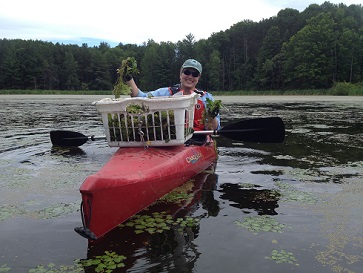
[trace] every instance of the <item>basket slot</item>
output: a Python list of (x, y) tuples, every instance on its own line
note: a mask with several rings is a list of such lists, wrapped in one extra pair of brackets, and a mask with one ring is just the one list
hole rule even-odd
[[(133, 115), (129, 115), (127, 116), (131, 117), (131, 124), (130, 124), (131, 126), (133, 139), (135, 139), (135, 130), (134, 117)], [(129, 128), (128, 124), (126, 124), (127, 128)], [(129, 142), (129, 139), (128, 140)]]
[(170, 127), (171, 123), (170, 125), (170, 120), (169, 111), (167, 111), (167, 124), (170, 126), (167, 126), (168, 138), (170, 140), (171, 140), (171, 136)]
[(160, 140), (164, 141), (166, 139), (164, 139), (163, 124), (163, 113), (166, 113), (162, 111), (160, 111), (159, 114), (160, 119), (159, 128), (160, 136)]
[[(121, 118), (120, 116), (122, 115), (118, 114), (117, 113), (118, 124), (121, 126), (118, 126), (118, 132), (120, 136), (120, 140), (123, 141), (122, 131), (121, 122)], [(115, 130), (117, 129), (115, 128), (114, 128)]]
[[(152, 126), (153, 136), (153, 140), (154, 140), (158, 139), (156, 137), (156, 130), (155, 126)], [(155, 123), (155, 115), (153, 111), (152, 116), (152, 121), (154, 125)]]

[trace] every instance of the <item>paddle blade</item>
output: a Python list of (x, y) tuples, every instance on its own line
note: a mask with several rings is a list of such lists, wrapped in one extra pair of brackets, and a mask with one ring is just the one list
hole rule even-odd
[(68, 147), (75, 147), (80, 146), (87, 142), (88, 141), (88, 137), (80, 133), (71, 131), (56, 130), (50, 132), (50, 136), (53, 146)]
[(268, 118), (260, 118), (256, 119), (244, 120), (234, 123), (228, 125), (219, 130), (218, 134), (234, 140), (246, 142), (263, 143), (283, 143), (285, 136), (285, 127), (283, 122), (281, 118), (277, 117), (270, 117)]

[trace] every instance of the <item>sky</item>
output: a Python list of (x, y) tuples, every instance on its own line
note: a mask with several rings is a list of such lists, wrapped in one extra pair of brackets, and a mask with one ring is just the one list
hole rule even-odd
[[(156, 42), (171, 42), (175, 43), (182, 40), (189, 34), (193, 34), (196, 41), (202, 39), (206, 39), (214, 33), (227, 30), (233, 25), (244, 20), (251, 20), (257, 22), (277, 15), (280, 10), (287, 8), (297, 9), (301, 12), (311, 4), (321, 4), (326, 1), (296, 0), (292, 1), (278, 0), (250, 0), (246, 1), (236, 0), (136, 0), (105, 0), (101, 1), (81, 0), (63, 0), (59, 1), (45, 0), (0, 0), (1, 5), (0, 12), (0, 38), (12, 39), (37, 40), (56, 42), (67, 44), (79, 44), (86, 43), (90, 46), (99, 45), (100, 42), (106, 42), (113, 46), (120, 44), (136, 44), (140, 45), (152, 39)], [(330, 0), (329, 2), (334, 4), (343, 3), (347, 5), (354, 4), (361, 4), (363, 0), (342, 0), (338, 1)]]

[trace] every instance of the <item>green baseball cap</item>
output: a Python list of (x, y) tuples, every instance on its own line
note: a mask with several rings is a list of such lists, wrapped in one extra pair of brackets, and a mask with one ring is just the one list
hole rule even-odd
[(202, 66), (199, 62), (194, 59), (189, 59), (185, 61), (182, 66), (183, 70), (185, 68), (193, 68), (200, 72), (201, 74), (202, 72)]

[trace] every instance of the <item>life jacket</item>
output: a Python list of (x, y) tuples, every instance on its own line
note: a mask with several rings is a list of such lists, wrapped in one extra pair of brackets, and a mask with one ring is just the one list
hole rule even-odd
[[(197, 103), (195, 106), (194, 117), (193, 128), (196, 132), (197, 131), (205, 130), (204, 119), (205, 106), (202, 100), (198, 99)], [(172, 87), (169, 87), (169, 91), (171, 95), (175, 95), (177, 93), (181, 91), (184, 96), (184, 90), (181, 89), (179, 84)], [(205, 91), (201, 91), (201, 90), (196, 89), (193, 91), (200, 95), (200, 97), (204, 96), (206, 93)]]

